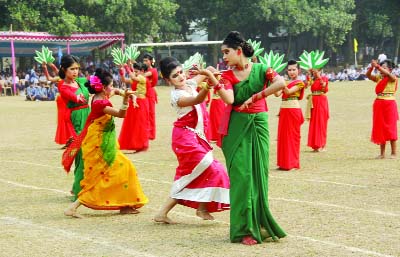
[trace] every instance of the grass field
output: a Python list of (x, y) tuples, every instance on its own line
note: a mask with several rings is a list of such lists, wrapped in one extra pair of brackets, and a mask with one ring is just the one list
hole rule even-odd
[[(169, 103), (169, 87), (158, 86), (159, 103), (157, 107), (157, 139), (151, 143), (148, 151), (135, 154), (126, 152), (137, 168), (142, 186), (150, 201), (138, 215), (120, 215), (115, 211), (96, 211), (82, 207), (78, 210), (87, 218), (75, 219), (63, 216), (63, 210), (70, 204), (69, 193), (73, 179), (73, 174), (66, 175), (60, 164), (62, 150), (53, 142), (56, 126), (56, 102), (28, 102), (17, 96), (0, 97), (0, 256), (143, 256), (147, 257), (180, 256), (380, 256), (400, 256), (400, 159), (375, 160), (380, 148), (370, 142), (372, 104), (374, 99), (374, 84), (368, 81), (331, 83), (328, 95), (331, 114), (329, 122), (327, 152), (314, 153), (306, 147), (308, 123), (302, 125), (301, 154), (301, 169), (293, 172), (276, 171), (276, 152), (277, 116), (280, 100), (274, 97), (268, 98), (271, 142), (269, 185), (270, 208), (275, 218), (290, 236), (276, 242), (267, 242), (251, 247), (229, 242), (229, 212), (216, 213), (216, 221), (204, 221), (197, 218), (193, 209), (177, 206), (169, 216), (180, 223), (176, 225), (156, 224), (151, 220), (168, 196), (177, 163), (175, 156), (170, 148), (172, 123), (176, 117)], [(215, 157), (224, 163), (222, 152), (217, 146), (214, 151)], [(114, 97), (113, 101), (118, 108), (122, 99)], [(117, 122), (117, 131), (119, 132), (121, 124), (120, 118)]]

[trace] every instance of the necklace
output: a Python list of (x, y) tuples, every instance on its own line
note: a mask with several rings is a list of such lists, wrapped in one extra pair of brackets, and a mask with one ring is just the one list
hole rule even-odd
[(236, 68), (238, 71), (242, 71), (247, 69), (249, 67), (249, 63), (247, 63), (242, 67), (241, 67), (237, 65)]

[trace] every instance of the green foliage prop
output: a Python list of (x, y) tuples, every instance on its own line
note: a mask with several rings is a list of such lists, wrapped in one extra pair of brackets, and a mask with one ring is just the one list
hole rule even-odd
[(34, 58), (37, 62), (41, 64), (44, 63), (48, 64), (49, 63), (53, 63), (55, 59), (52, 54), (52, 52), (48, 47), (42, 46), (42, 51), (40, 52), (36, 50), (36, 55)]
[(284, 56), (284, 54), (280, 55), (279, 54), (279, 53), (274, 54), (272, 50), (268, 53), (265, 53), (264, 56), (260, 56), (259, 58), (260, 62), (267, 65), (267, 66), (272, 68), (275, 72), (280, 73), (287, 65), (287, 63), (282, 63)]
[(124, 65), (128, 60), (128, 59), (127, 55), (123, 52), (121, 48), (114, 48), (111, 50), (111, 54), (113, 58), (114, 63), (117, 65)]
[(314, 50), (316, 51), (312, 51), (309, 53), (305, 50), (300, 57), (300, 61), (298, 62), (300, 67), (301, 68), (306, 70), (311, 69), (320, 69), (325, 66), (328, 62), (330, 58), (323, 59), (324, 53), (324, 51)]
[(136, 60), (139, 55), (140, 55), (140, 51), (137, 50), (139, 49), (135, 46), (131, 46), (133, 45), (130, 46), (125, 48), (125, 54), (127, 58), (127, 59), (132, 61)]

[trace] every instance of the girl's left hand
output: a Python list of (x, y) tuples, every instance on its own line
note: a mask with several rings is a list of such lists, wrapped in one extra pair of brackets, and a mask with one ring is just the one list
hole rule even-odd
[(248, 109), (253, 103), (252, 98), (250, 98), (246, 100), (239, 108), (239, 110), (241, 110)]

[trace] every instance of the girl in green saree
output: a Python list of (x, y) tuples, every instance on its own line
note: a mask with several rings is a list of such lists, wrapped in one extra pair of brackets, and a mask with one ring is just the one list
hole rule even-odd
[(264, 98), (282, 89), (285, 85), (283, 78), (265, 65), (258, 63), (249, 63), (248, 58), (252, 57), (254, 51), (251, 45), (243, 39), (239, 32), (231, 31), (223, 42), (221, 49), (223, 54), (223, 60), (231, 69), (223, 73), (220, 82), (215, 88), (222, 99), (228, 104), (219, 132), (223, 137), (221, 146), (226, 160), (226, 164), (231, 183), (230, 194), (231, 209), (230, 214), (230, 242), (240, 242), (246, 245), (253, 245), (261, 242), (269, 236), (274, 240), (284, 237), (285, 233), (275, 221), (269, 209), (268, 195), (269, 145), (268, 115), (266, 111), (266, 103)]

